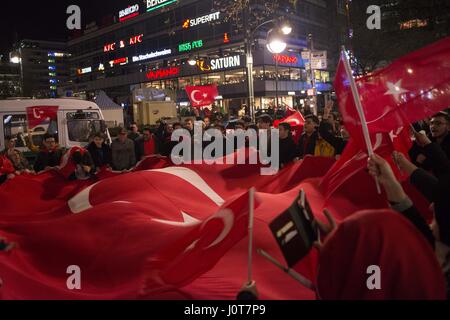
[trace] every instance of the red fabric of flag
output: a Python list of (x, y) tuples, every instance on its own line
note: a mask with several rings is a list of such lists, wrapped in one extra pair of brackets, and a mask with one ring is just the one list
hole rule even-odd
[(219, 96), (218, 89), (216, 85), (211, 85), (209, 86), (186, 86), (186, 91), (189, 98), (193, 107), (197, 108), (205, 106), (212, 105), (215, 101), (215, 99)]
[[(357, 79), (356, 83), (368, 127), (370, 133), (384, 132), (391, 133), (401, 127), (406, 127), (410, 124), (448, 108), (450, 102), (450, 36), (435, 43), (400, 58), (387, 67)], [(334, 84), (345, 126), (353, 138), (361, 140), (361, 121), (357, 111), (350, 86), (349, 77), (345, 70), (343, 57), (341, 57)]]
[(48, 124), (52, 121), (57, 121), (57, 114), (59, 107), (55, 106), (36, 106), (27, 108), (28, 128), (31, 130), (40, 125)]

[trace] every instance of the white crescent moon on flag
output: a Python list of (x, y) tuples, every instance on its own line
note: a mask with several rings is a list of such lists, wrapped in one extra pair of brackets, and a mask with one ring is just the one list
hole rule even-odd
[(72, 213), (77, 214), (81, 213), (85, 211), (93, 208), (89, 201), (90, 192), (95, 185), (98, 185), (96, 184), (93, 185), (85, 189), (68, 201), (68, 205)]
[(218, 212), (219, 213), (205, 222), (204, 226), (210, 221), (221, 218), (223, 220), (224, 226), (224, 227), (221, 233), (216, 239), (213, 243), (206, 248), (204, 249), (210, 249), (210, 248), (215, 246), (222, 242), (228, 235), (230, 232), (233, 226), (234, 221), (234, 217), (233, 213), (230, 209), (226, 209)]
[[(226, 201), (218, 194), (195, 172), (187, 168), (179, 167), (169, 167), (169, 168), (150, 170), (147, 172), (156, 172), (169, 174), (177, 177), (189, 183), (204, 194), (218, 207), (222, 206)], [(72, 213), (77, 214), (92, 208), (89, 198), (90, 192), (95, 185), (102, 183), (100, 182), (93, 185), (82, 191), (78, 194), (68, 201), (68, 205)]]
[(200, 93), (200, 91), (199, 90), (195, 90), (193, 92), (192, 90), (191, 96), (191, 100), (195, 103), (197, 104), (201, 103), (201, 100), (199, 100), (195, 99), (195, 95), (196, 93)]
[[(41, 118), (41, 114), (40, 110), (39, 112), (37, 108), (33, 108), (33, 115), (35, 119), (39, 119)], [(37, 115), (36, 113), (37, 111)]]
[[(202, 224), (202, 230), (206, 224), (211, 221), (217, 219), (223, 219), (224, 227), (220, 234), (208, 247), (203, 249), (206, 250), (218, 245), (227, 237), (231, 230), (233, 226), (234, 220), (233, 212), (229, 209), (225, 209), (220, 211), (215, 215), (207, 220)], [(199, 239), (195, 239), (190, 246), (188, 246), (184, 252), (185, 253), (192, 250), (198, 245)]]

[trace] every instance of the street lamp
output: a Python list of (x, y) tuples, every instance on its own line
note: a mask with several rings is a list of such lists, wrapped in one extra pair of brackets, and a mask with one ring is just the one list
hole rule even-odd
[(267, 48), (270, 52), (274, 54), (278, 54), (282, 52), (286, 49), (287, 45), (287, 44), (278, 30), (271, 29), (268, 33), (267, 40)]
[(281, 26), (281, 30), (284, 35), (287, 35), (291, 34), (292, 30), (292, 26), (287, 22), (284, 22)]
[(287, 45), (283, 38), (284, 37), (280, 34), (287, 35), (292, 32), (292, 28), (287, 21), (284, 21), (284, 18), (277, 18), (264, 22), (259, 25), (252, 31), (248, 30), (247, 33), (246, 53), (247, 67), (248, 87), (249, 93), (249, 105), (252, 119), (255, 120), (255, 101), (254, 90), (253, 67), (253, 59), (252, 48), (254, 36), (255, 32), (260, 28), (265, 25), (269, 24), (273, 24), (277, 27), (269, 31), (267, 41), (267, 47), (270, 52), (278, 54), (282, 52), (286, 49)]
[(278, 74), (278, 66), (279, 60), (278, 55), (286, 49), (287, 45), (283, 38), (284, 32), (282, 27), (281, 31), (282, 35), (278, 30), (271, 29), (268, 33), (267, 40), (267, 49), (273, 54), (275, 54), (275, 66), (276, 64), (275, 73), (275, 77), (276, 90), (275, 88), (276, 95), (276, 99), (275, 106), (277, 111), (279, 108), (279, 104), (278, 87), (279, 83)]
[(21, 62), (20, 53), (15, 51), (16, 52), (11, 52), (10, 55), (10, 62), (14, 64), (19, 64)]

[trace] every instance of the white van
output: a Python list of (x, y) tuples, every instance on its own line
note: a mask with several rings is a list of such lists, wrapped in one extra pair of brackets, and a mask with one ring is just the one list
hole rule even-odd
[[(0, 100), (0, 151), (5, 148), (5, 137), (17, 138), (16, 145), (17, 149), (25, 153), (31, 152), (28, 147), (31, 140), (33, 145), (40, 146), (46, 133), (55, 136), (61, 148), (70, 148), (76, 146), (86, 146), (89, 142), (91, 135), (97, 132), (104, 132), (110, 140), (110, 137), (106, 127), (103, 115), (99, 107), (95, 103), (87, 101), (75, 99), (13, 99), (9, 100)], [(45, 110), (49, 110), (48, 114)]]

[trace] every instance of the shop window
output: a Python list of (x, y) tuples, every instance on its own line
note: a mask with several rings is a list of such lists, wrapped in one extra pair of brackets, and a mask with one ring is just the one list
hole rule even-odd
[(179, 85), (179, 89), (183, 89), (187, 86), (193, 85), (192, 78), (190, 77), (186, 77), (182, 78), (179, 78), (178, 81)]
[(278, 70), (276, 70), (277, 75), (279, 80), (288, 81), (290, 80), (290, 72), (289, 68), (282, 67), (278, 67)]
[(254, 79), (263, 80), (264, 80), (264, 69), (261, 65), (260, 67), (254, 67), (253, 72)]
[(265, 80), (275, 80), (276, 78), (276, 70), (275, 66), (266, 66), (264, 76)]
[(301, 81), (302, 80), (302, 76), (301, 69), (293, 68), (290, 69), (291, 80), (297, 81)]
[(222, 85), (224, 82), (224, 73), (213, 73), (207, 75), (207, 80), (206, 80), (208, 84), (213, 84)]
[(243, 70), (236, 70), (232, 71), (227, 71), (225, 74), (225, 83), (228, 84), (234, 84), (241, 83), (245, 82), (245, 71)]

